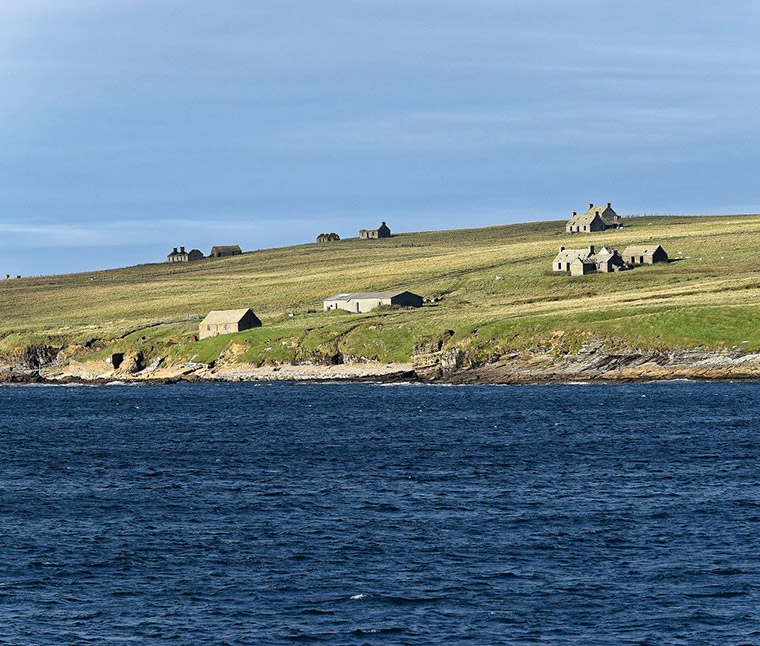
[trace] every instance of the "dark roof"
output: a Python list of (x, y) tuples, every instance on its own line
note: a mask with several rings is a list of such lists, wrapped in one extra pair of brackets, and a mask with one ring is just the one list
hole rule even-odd
[(365, 299), (378, 298), (391, 298), (405, 293), (409, 290), (402, 290), (398, 291), (369, 292), (365, 293), (342, 293), (323, 299), (327, 301), (344, 301)]

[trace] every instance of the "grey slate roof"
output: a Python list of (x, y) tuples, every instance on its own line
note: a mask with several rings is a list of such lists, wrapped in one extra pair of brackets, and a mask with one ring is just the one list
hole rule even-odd
[(407, 290), (401, 290), (399, 291), (369, 292), (365, 293), (342, 293), (323, 299), (326, 301), (343, 301), (367, 299), (375, 299), (392, 298), (401, 294), (406, 293)]
[(576, 215), (572, 217), (570, 221), (572, 224), (576, 224), (583, 225), (590, 224), (598, 217), (604, 221), (600, 214), (595, 212), (587, 213)]
[[(605, 204), (603, 205), (592, 205), (585, 213), (576, 215), (571, 217), (570, 223), (583, 225), (591, 223), (597, 215), (607, 224), (614, 224), (613, 218), (617, 215), (613, 209)], [(606, 218), (604, 215), (607, 210), (612, 211)]]
[(589, 258), (589, 248), (587, 247), (582, 249), (566, 249), (558, 253), (554, 261), (555, 263), (560, 262), (564, 263), (571, 262), (577, 258)]
[(613, 257), (617, 254), (617, 250), (607, 247), (602, 247), (598, 252), (594, 254), (593, 258), (598, 262), (603, 262), (608, 260)]
[(623, 257), (630, 256), (646, 256), (653, 255), (657, 250), (662, 248), (661, 245), (633, 245), (626, 248), (623, 252)]

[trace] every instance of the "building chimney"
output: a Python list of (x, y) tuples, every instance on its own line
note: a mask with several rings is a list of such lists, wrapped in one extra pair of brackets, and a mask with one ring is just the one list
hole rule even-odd
[(185, 248), (186, 247), (182, 246), (180, 248), (180, 253), (185, 253)]
[(177, 247), (174, 247), (172, 251), (172, 254), (176, 254), (177, 252)]
[(595, 253), (595, 249), (594, 245), (589, 245), (589, 255), (593, 255)]
[(386, 222), (384, 220), (381, 224), (381, 226), (386, 226)]
[(611, 208), (611, 202), (607, 202), (607, 207), (610, 208)]
[(560, 253), (564, 251), (565, 249), (565, 247), (560, 245), (559, 250)]
[(572, 216), (577, 216), (577, 211), (574, 210), (572, 213)]
[(594, 205), (593, 203), (589, 203), (589, 209), (593, 209)]

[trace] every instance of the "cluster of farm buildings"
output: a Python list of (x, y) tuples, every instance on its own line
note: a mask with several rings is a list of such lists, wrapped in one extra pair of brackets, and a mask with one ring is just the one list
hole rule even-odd
[[(579, 249), (571, 249), (561, 246), (557, 255), (552, 262), (552, 270), (556, 273), (568, 273), (573, 276), (581, 276), (592, 273), (608, 273), (621, 271), (641, 265), (668, 262), (668, 255), (661, 245), (650, 242), (646, 244), (630, 245), (621, 252), (609, 246), (603, 246), (597, 251), (594, 245)], [(623, 227), (622, 219), (612, 208), (609, 202), (604, 206), (598, 206), (591, 203), (586, 213), (578, 214), (575, 210), (566, 225), (566, 233), (570, 234), (603, 232), (612, 229), (619, 229)]]
[[(581, 276), (596, 272), (607, 273), (623, 271), (641, 265), (668, 262), (668, 255), (660, 244), (650, 243), (628, 246), (621, 252), (610, 246), (601, 246), (598, 250), (594, 244), (577, 250), (561, 246), (552, 263), (552, 272)], [(365, 313), (381, 306), (422, 307), (424, 298), (407, 290), (360, 293), (340, 293), (325, 299), (323, 303), (323, 311), (342, 310), (354, 313)], [(261, 326), (261, 321), (250, 308), (244, 309), (212, 311), (200, 322), (199, 339), (238, 332)], [(622, 218), (612, 209), (611, 203), (600, 206), (591, 203), (587, 212), (580, 214), (574, 211), (565, 228), (567, 234), (588, 234), (623, 228)], [(197, 248), (187, 252), (184, 247), (174, 248), (167, 258), (167, 262), (187, 262), (206, 258)], [(377, 229), (360, 229), (358, 238), (367, 240), (391, 237), (391, 230), (384, 221)], [(208, 257), (213, 258), (237, 255), (242, 252), (239, 246), (213, 247)], [(317, 243), (340, 241), (339, 235), (333, 232), (318, 234)]]

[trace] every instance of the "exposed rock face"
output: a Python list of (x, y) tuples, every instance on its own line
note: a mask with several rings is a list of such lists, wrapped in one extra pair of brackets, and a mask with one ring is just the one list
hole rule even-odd
[(416, 373), (423, 379), (431, 381), (450, 378), (453, 375), (463, 370), (469, 369), (472, 365), (469, 355), (464, 351), (458, 348), (454, 348), (431, 353), (425, 353), (415, 354), (413, 361), (413, 365)]
[(697, 350), (631, 350), (617, 353), (603, 351), (596, 342), (589, 342), (577, 353), (558, 357), (544, 351), (527, 351), (502, 357), (498, 361), (452, 375), (451, 381), (455, 383), (522, 383), (572, 381), (630, 381), (686, 379), (760, 379), (760, 354), (750, 354), (735, 350), (716, 351), (712, 352)]
[(129, 352), (124, 354), (123, 360), (118, 368), (118, 372), (122, 374), (128, 374), (130, 375), (139, 372), (145, 368), (144, 359), (142, 352)]
[(21, 369), (35, 369), (49, 365), (55, 361), (61, 349), (48, 345), (30, 345), (18, 352), (14, 358)]
[(425, 341), (414, 345), (413, 367), (420, 378), (431, 381), (446, 378), (457, 372), (471, 367), (472, 363), (466, 351), (456, 347), (444, 349), (446, 341), (454, 335), (454, 330), (445, 330), (439, 338)]

